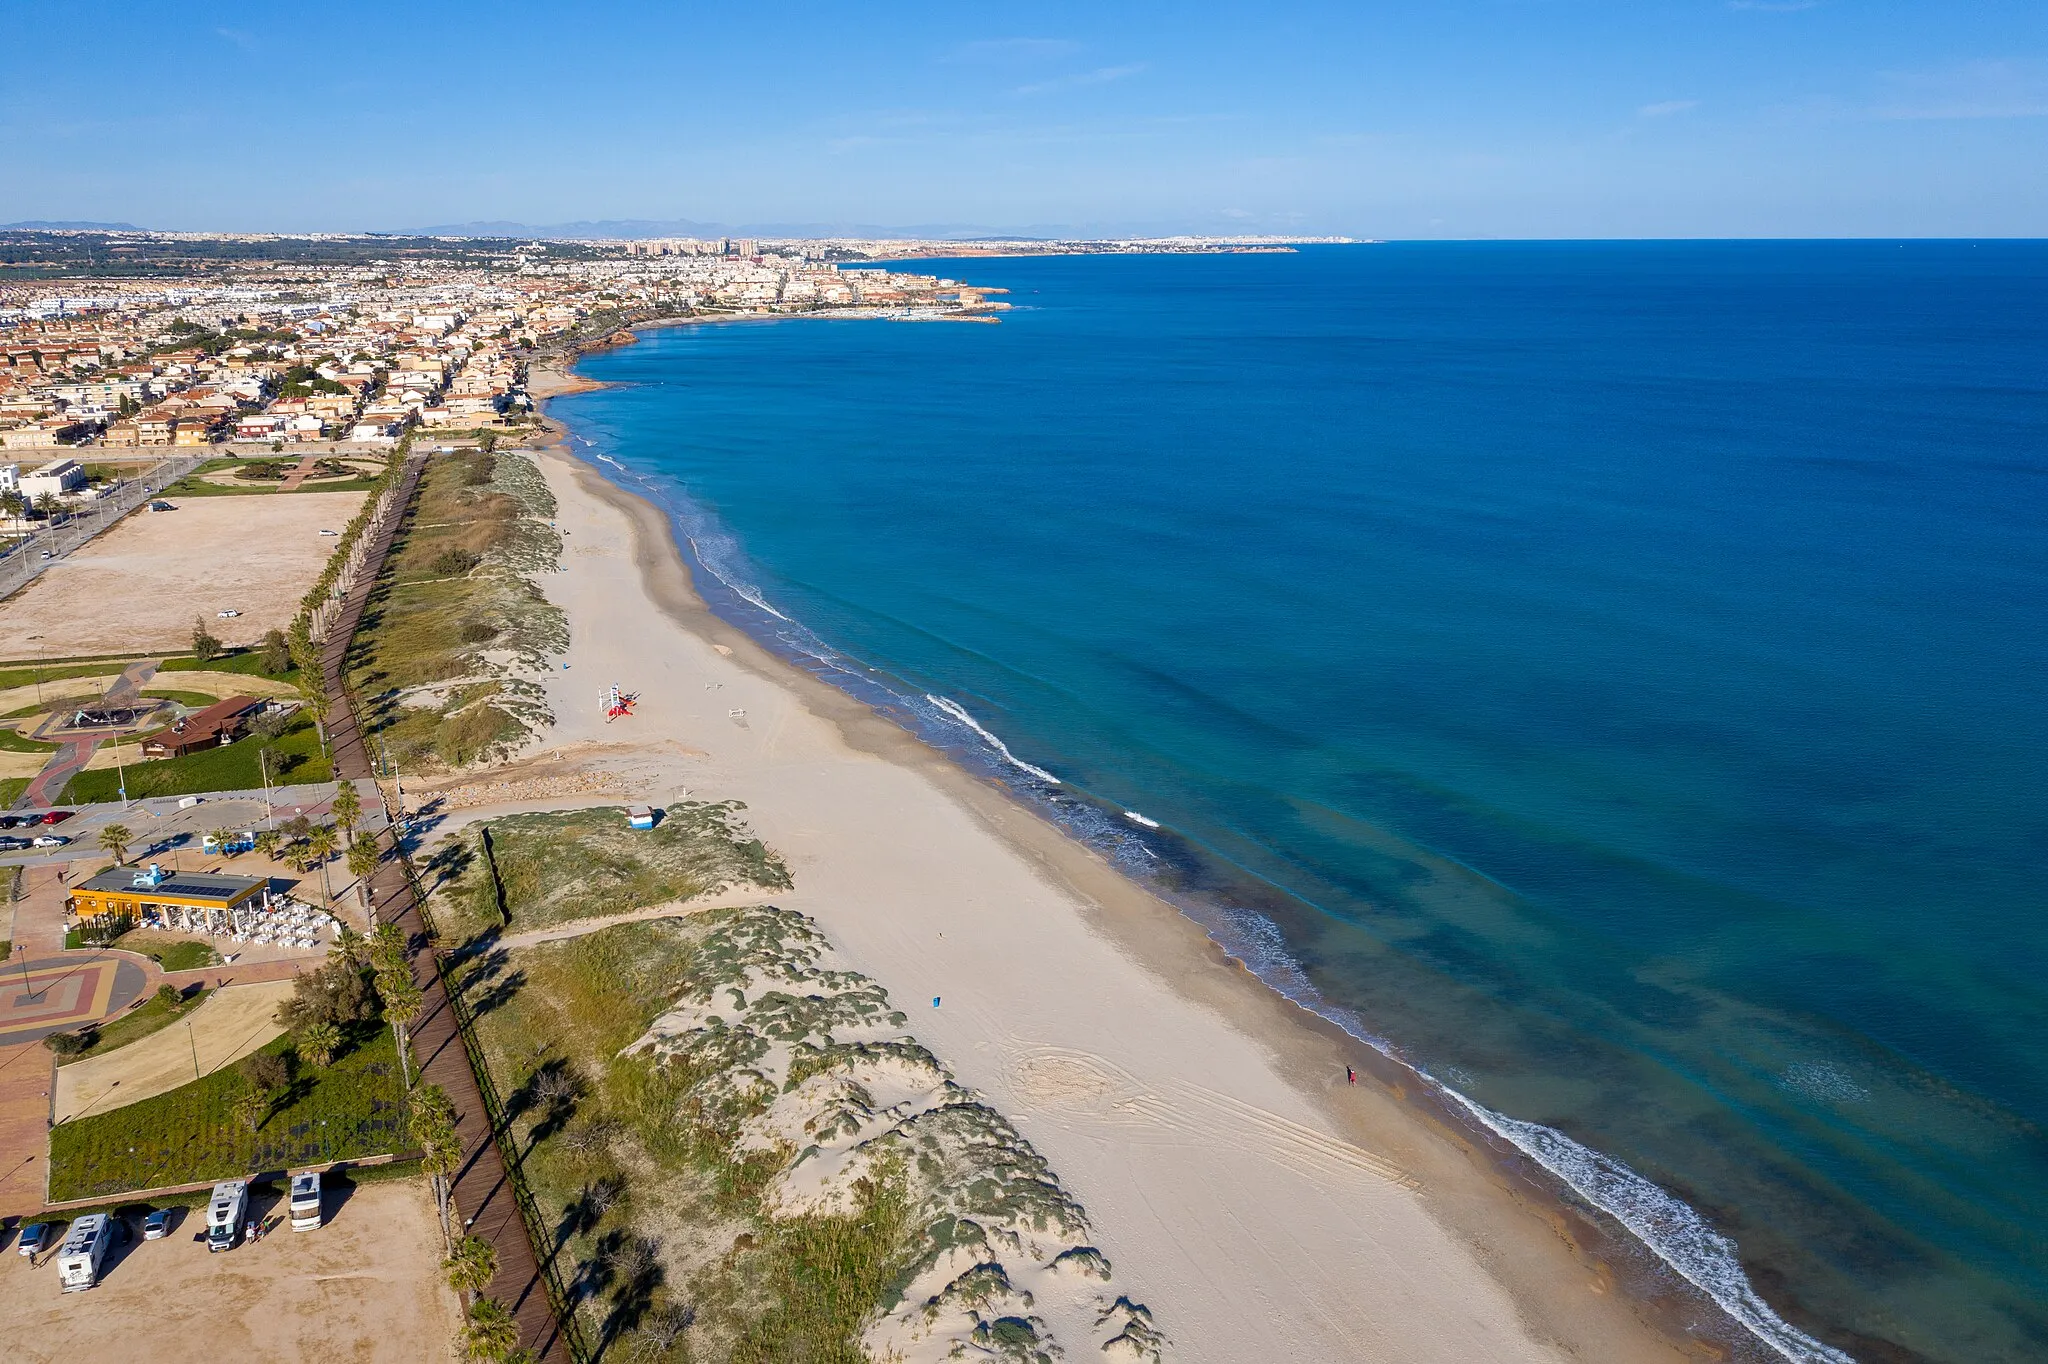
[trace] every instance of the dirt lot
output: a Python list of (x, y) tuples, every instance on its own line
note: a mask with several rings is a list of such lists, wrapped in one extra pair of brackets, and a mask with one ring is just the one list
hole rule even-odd
[[(0, 1257), (0, 1334), (12, 1359), (49, 1364), (101, 1359), (146, 1359), (163, 1362), (319, 1360), (324, 1364), (450, 1360), (460, 1309), (439, 1273), (439, 1236), (426, 1183), (416, 1179), (361, 1185), (343, 1201), (329, 1192), (326, 1226), (308, 1233), (275, 1230), (258, 1243), (215, 1256), (192, 1237), (203, 1224), (203, 1210), (187, 1209), (166, 1240), (141, 1242), (137, 1219), (132, 1240), (111, 1252), (98, 1288), (64, 1295), (50, 1256), (32, 1270), (9, 1234)], [(262, 1199), (261, 1210), (281, 1219), (281, 1202)]]
[[(320, 529), (341, 530), (364, 503), (363, 493), (303, 493), (272, 497), (195, 497), (178, 502), (175, 512), (133, 514), (0, 606), (0, 636), (18, 641), (38, 634), (47, 657), (190, 648), (193, 614), (201, 614), (214, 634), (231, 645), (254, 643), (270, 628), (284, 628), (338, 540), (317, 534)], [(241, 610), (238, 618), (217, 619), (220, 609)]]

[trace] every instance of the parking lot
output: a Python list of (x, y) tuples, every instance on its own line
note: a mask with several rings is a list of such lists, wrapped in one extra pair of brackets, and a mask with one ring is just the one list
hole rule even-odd
[[(328, 1191), (324, 1227), (298, 1234), (281, 1225), (257, 1243), (210, 1255), (203, 1241), (204, 1208), (181, 1209), (166, 1240), (144, 1242), (139, 1214), (128, 1216), (129, 1238), (109, 1252), (96, 1288), (64, 1294), (51, 1252), (31, 1263), (16, 1252), (17, 1227), (0, 1236), (0, 1335), (12, 1360), (48, 1362), (98, 1358), (146, 1358), (153, 1361), (281, 1360), (408, 1361), (448, 1360), (461, 1320), (459, 1305), (439, 1273), (440, 1237), (425, 1180), (414, 1178)], [(253, 1200), (252, 1212), (283, 1223), (284, 1208), (276, 1193)]]
[[(116, 802), (62, 806), (72, 814), (54, 826), (23, 826), (0, 830), (0, 838), (29, 838), (50, 832), (70, 840), (65, 847), (12, 849), (0, 843), (0, 865), (66, 863), (98, 854), (98, 832), (108, 824), (121, 824), (135, 836), (127, 854), (131, 863), (178, 856), (181, 866), (190, 868), (209, 858), (202, 848), (205, 833), (217, 829), (246, 830), (278, 825), (301, 813), (318, 822), (328, 822), (336, 785), (324, 783), (272, 788), (267, 805), (261, 791), (212, 793), (199, 798), (171, 796), (132, 800), (125, 808)], [(362, 830), (373, 835), (384, 828), (382, 799), (368, 781), (357, 784), (363, 807)], [(10, 812), (19, 819), (34, 819), (40, 812), (26, 810)]]

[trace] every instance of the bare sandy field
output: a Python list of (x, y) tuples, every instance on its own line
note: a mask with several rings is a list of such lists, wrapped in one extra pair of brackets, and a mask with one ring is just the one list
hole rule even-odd
[[(0, 605), (0, 637), (20, 641), (39, 635), (42, 653), (50, 657), (189, 649), (194, 614), (203, 616), (214, 634), (231, 645), (254, 643), (269, 629), (285, 627), (338, 540), (317, 532), (342, 529), (364, 503), (363, 493), (300, 493), (273, 497), (210, 497), (183, 499), (171, 513), (135, 513)], [(217, 619), (220, 609), (240, 610), (238, 618)]]
[[(422, 1179), (361, 1185), (342, 1201), (329, 1192), (326, 1225), (314, 1232), (274, 1231), (258, 1243), (216, 1255), (192, 1239), (204, 1212), (186, 1209), (168, 1238), (151, 1243), (135, 1238), (114, 1250), (97, 1288), (65, 1295), (50, 1257), (32, 1269), (9, 1239), (0, 1261), (0, 1333), (11, 1359), (46, 1364), (62, 1361), (147, 1359), (158, 1364), (319, 1360), (327, 1364), (450, 1361), (461, 1312), (438, 1269), (440, 1240), (430, 1195)], [(281, 1217), (280, 1205), (262, 1209)]]
[[(960, 1078), (1018, 1124), (1084, 1206), (1123, 1289), (1147, 1303), (1183, 1364), (1276, 1359), (1512, 1364), (1582, 1360), (1677, 1364), (1687, 1343), (1644, 1319), (1589, 1248), (1597, 1234), (1510, 1180), (1490, 1153), (1421, 1110), (1400, 1075), (1347, 1085), (1345, 1065), (1376, 1077), (1382, 1058), (1295, 1009), (1224, 957), (1196, 926), (1027, 811), (856, 702), (775, 660), (703, 608), (658, 511), (607, 486), (587, 467), (551, 451), (541, 457), (566, 533), (564, 571), (540, 582), (571, 619), (570, 669), (550, 678), (554, 746), (615, 774), (641, 799), (740, 798), (755, 829), (789, 861), (797, 891), (777, 901), (811, 914), (854, 968), (885, 984), (901, 1009), (943, 996), (943, 1007), (916, 1007), (916, 1032)], [(615, 680), (643, 698), (632, 720), (608, 729), (591, 699), (594, 686)], [(538, 774), (570, 766), (547, 751), (518, 767)]]

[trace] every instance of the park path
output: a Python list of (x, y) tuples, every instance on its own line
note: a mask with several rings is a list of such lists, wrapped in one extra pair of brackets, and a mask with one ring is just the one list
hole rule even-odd
[(502, 937), (494, 943), (497, 949), (511, 950), (577, 938), (619, 925), (660, 919), (688, 917), (718, 909), (746, 907), (771, 903), (786, 908), (795, 907), (800, 898), (791, 893), (771, 892), (755, 887), (684, 901), (675, 901), (616, 914), (575, 919)]
[(305, 455), (287, 475), (280, 485), (278, 492), (293, 492), (315, 472), (319, 457), (315, 455)]
[[(55, 805), (68, 781), (86, 767), (105, 736), (82, 736), (64, 741), (15, 803), (14, 809), (49, 809)], [(105, 707), (131, 704), (159, 669), (162, 659), (142, 659), (128, 665), (99, 702)]]
[[(387, 855), (371, 878), (373, 921), (396, 923), (413, 949), (413, 974), (424, 1000), (412, 1030), (411, 1044), (423, 1081), (441, 1086), (453, 1103), (463, 1160), (453, 1180), (452, 1199), (464, 1229), (493, 1245), (499, 1266), (487, 1294), (506, 1306), (518, 1323), (522, 1345), (545, 1364), (571, 1364), (572, 1357), (514, 1193), (495, 1129), (470, 1063), (423, 919), (414, 881), (400, 857)], [(374, 777), (369, 748), (344, 681), (349, 644), (367, 606), (384, 559), (405, 515), (393, 516), (370, 545), (357, 581), (321, 644), (323, 675), (330, 700), (329, 737), (336, 777), (345, 780)], [(409, 459), (398, 506), (408, 507), (424, 465), (424, 455)], [(395, 847), (397, 832), (388, 829), (384, 835)]]
[(43, 1209), (47, 1180), (47, 1160), (50, 1090), (54, 1081), (54, 1055), (37, 1040), (0, 1047), (0, 1217), (30, 1216)]

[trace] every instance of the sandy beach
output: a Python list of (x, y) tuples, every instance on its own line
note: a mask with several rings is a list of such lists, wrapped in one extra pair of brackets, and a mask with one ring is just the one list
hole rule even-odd
[[(1671, 1361), (1703, 1357), (1664, 1306), (1621, 1293), (1598, 1252), (1604, 1233), (1524, 1182), (1501, 1151), (1478, 1149), (1432, 1113), (1385, 1059), (1277, 996), (1227, 957), (1193, 923), (1004, 795), (857, 702), (775, 659), (703, 606), (661, 513), (555, 446), (538, 457), (559, 502), (564, 568), (540, 583), (572, 623), (567, 665), (547, 679), (556, 722), (540, 748), (492, 776), (513, 783), (603, 771), (640, 800), (742, 799), (754, 829), (790, 863), (797, 890), (778, 899), (814, 917), (853, 966), (885, 985), (924, 1041), (1037, 1145), (1085, 1207), (1124, 1290), (1145, 1300), (1181, 1360)], [(635, 715), (607, 726), (597, 697), (614, 682), (640, 698)], [(535, 384), (536, 393), (564, 391), (559, 377)]]

